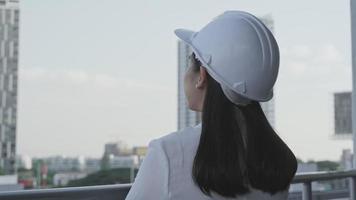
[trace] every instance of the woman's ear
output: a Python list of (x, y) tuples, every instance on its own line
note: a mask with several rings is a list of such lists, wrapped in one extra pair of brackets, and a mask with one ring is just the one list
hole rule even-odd
[(207, 72), (205, 68), (201, 66), (200, 65), (199, 79), (196, 84), (196, 88), (199, 89), (204, 89), (206, 87), (207, 77)]

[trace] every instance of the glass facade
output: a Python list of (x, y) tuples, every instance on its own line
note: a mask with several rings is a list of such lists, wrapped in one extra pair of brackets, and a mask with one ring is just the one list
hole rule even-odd
[(189, 126), (193, 126), (197, 124), (201, 121), (201, 117), (199, 112), (196, 112), (189, 109), (186, 100), (184, 92), (184, 84), (183, 86), (184, 79), (184, 75), (189, 62), (188, 57), (191, 53), (192, 52), (188, 45), (187, 45), (181, 41), (178, 41), (178, 130)]
[(0, 5), (0, 143), (0, 167), (5, 174), (14, 174), (16, 171), (15, 161), (16, 149), (16, 132), (17, 110), (17, 86), (18, 56), (19, 20), (19, 11), (17, 2), (11, 1), (5, 1), (5, 4)]
[(351, 135), (352, 133), (352, 115), (351, 111), (352, 105), (352, 93), (350, 92), (341, 92), (339, 93), (335, 93), (334, 96), (334, 130), (336, 135), (348, 134)]

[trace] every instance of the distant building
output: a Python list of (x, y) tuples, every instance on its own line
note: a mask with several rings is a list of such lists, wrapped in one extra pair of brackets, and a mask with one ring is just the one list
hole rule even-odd
[(48, 170), (49, 171), (60, 172), (79, 171), (83, 171), (85, 167), (85, 161), (83, 156), (75, 157), (55, 156), (53, 156), (53, 157), (43, 158), (43, 161), (47, 164)]
[(197, 124), (201, 121), (201, 113), (190, 110), (187, 104), (185, 95), (184, 90), (184, 75), (189, 63), (188, 57), (192, 52), (191, 48), (188, 45), (183, 42), (179, 40), (178, 43), (178, 111), (178, 130), (179, 130), (188, 126), (193, 126)]
[[(343, 149), (342, 152), (342, 154), (340, 158), (340, 170), (349, 170), (353, 169), (353, 155), (351, 151), (351, 149)], [(343, 189), (348, 188), (349, 184), (349, 179), (334, 179), (336, 180), (332, 180), (332, 184), (330, 184), (330, 189), (336, 190), (339, 189)]]
[[(192, 52), (191, 48), (186, 44), (178, 39), (178, 95), (177, 93), (178, 99), (178, 121), (177, 126), (178, 130), (190, 126), (194, 126), (201, 122), (201, 113), (190, 110), (187, 104), (185, 95), (184, 90), (184, 75), (189, 63), (188, 57)], [(270, 101), (261, 103), (261, 106), (268, 120), (273, 127), (275, 127), (275, 108), (274, 97)], [(261, 19), (266, 25), (273, 34), (274, 30), (274, 25), (272, 17), (268, 15), (269, 16), (262, 17)]]
[(351, 149), (344, 149), (343, 148), (341, 157), (340, 162), (340, 166), (342, 169), (343, 170), (349, 170), (353, 169), (353, 155), (351, 151)]
[(18, 69), (19, 32), (19, 9), (18, 0), (0, 0), (0, 167), (4, 172), (6, 174), (12, 174), (16, 173), (15, 161), (16, 149), (16, 135), (17, 113), (17, 91)]
[(140, 147), (134, 147), (133, 150), (133, 155), (137, 155), (138, 157), (139, 163), (138, 165), (140, 166), (143, 160), (147, 153), (148, 147), (144, 146)]
[(114, 142), (105, 144), (104, 154), (107, 155), (121, 156), (124, 155), (131, 155), (132, 153), (132, 149), (129, 148), (127, 144), (122, 141), (117, 141), (119, 142)]
[(118, 156), (110, 155), (109, 158), (109, 166), (111, 169), (116, 168), (137, 168), (139, 164), (139, 159), (137, 155), (125, 156)]
[(351, 136), (352, 134), (352, 110), (351, 112), (352, 104), (352, 93), (350, 92), (337, 92), (339, 93), (334, 93), (334, 131), (336, 136), (339, 135), (347, 135)]
[(23, 185), (19, 184), (18, 183), (18, 177), (15, 173), (15, 175), (6, 175), (0, 176), (0, 192), (3, 191), (11, 191), (22, 190), (24, 189)]
[(99, 158), (86, 158), (85, 161), (85, 167), (84, 171), (88, 173), (88, 174), (96, 172), (100, 170), (101, 170), (101, 159)]
[(144, 146), (135, 146), (137, 147), (133, 147), (132, 153), (133, 155), (144, 156), (147, 154), (148, 147)]

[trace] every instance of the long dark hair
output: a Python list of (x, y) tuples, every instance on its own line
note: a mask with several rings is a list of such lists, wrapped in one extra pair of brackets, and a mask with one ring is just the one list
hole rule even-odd
[[(297, 169), (297, 160), (293, 153), (275, 132), (268, 121), (259, 103), (255, 101), (245, 106), (236, 105), (227, 99), (222, 90), (220, 84), (207, 73), (207, 88), (202, 113), (202, 127), (199, 145), (195, 157), (192, 170), (193, 180), (206, 195), (211, 196), (211, 191), (226, 197), (234, 197), (248, 193), (251, 187), (272, 194), (288, 189)], [(194, 53), (191, 57), (193, 60), (193, 70), (198, 73), (201, 63), (195, 58)]]

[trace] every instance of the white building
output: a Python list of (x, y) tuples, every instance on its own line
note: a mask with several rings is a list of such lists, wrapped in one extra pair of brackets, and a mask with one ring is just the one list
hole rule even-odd
[(115, 142), (107, 143), (105, 144), (104, 155), (109, 155), (111, 154), (116, 156), (129, 155), (132, 153), (132, 149), (128, 147), (128, 146), (125, 142), (121, 141), (119, 141)]
[[(189, 46), (183, 42), (179, 40), (178, 43), (178, 102), (178, 130), (179, 130), (188, 126), (193, 126), (197, 124), (201, 121), (201, 113), (193, 111), (188, 108), (184, 91), (184, 75), (189, 63), (188, 57), (192, 52)], [(275, 108), (274, 97), (270, 101), (261, 103), (261, 106), (268, 120), (272, 126), (275, 127)], [(272, 32), (274, 32), (274, 24), (272, 19), (270, 16), (266, 16), (261, 19)]]
[(110, 155), (109, 158), (109, 165), (111, 169), (116, 168), (137, 168), (139, 164), (139, 158), (137, 155), (123, 156), (118, 156)]
[(16, 170), (15, 164), (16, 146), (16, 132), (17, 110), (17, 97), (18, 63), (19, 35), (19, 9), (18, 0), (0, 0), (0, 168), (2, 168), (6, 174), (14, 174)]
[(85, 161), (85, 172), (89, 173), (87, 174), (92, 173), (98, 171), (101, 169), (101, 159), (99, 158), (86, 158)]
[(47, 165), (49, 171), (61, 172), (76, 171), (83, 171), (85, 167), (85, 160), (83, 156), (75, 157), (55, 156), (54, 157), (50, 157), (46, 158), (43, 159)]
[(18, 176), (16, 175), (2, 175), (4, 176), (0, 176), (0, 191), (11, 191), (18, 190), (22, 190), (25, 188), (20, 184), (18, 184)]
[(146, 146), (135, 146), (137, 147), (133, 147), (132, 154), (133, 155), (139, 156), (138, 157), (138, 167), (140, 166), (143, 161), (145, 156), (146, 156), (148, 149), (148, 147)]
[(343, 170), (349, 170), (353, 169), (353, 155), (351, 151), (351, 149), (344, 149), (343, 148), (341, 157), (340, 161), (340, 165)]

